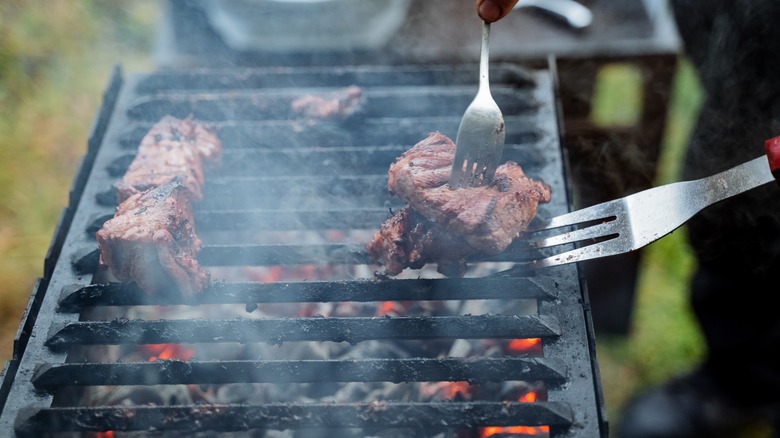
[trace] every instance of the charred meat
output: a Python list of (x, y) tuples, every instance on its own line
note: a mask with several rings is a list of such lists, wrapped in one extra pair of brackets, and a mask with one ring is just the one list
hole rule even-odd
[(142, 139), (137, 154), (120, 182), (116, 184), (118, 201), (121, 202), (133, 195), (167, 183), (176, 180), (188, 190), (192, 199), (196, 201), (202, 199), (202, 187), (204, 183), (204, 165), (208, 167), (217, 164), (221, 157), (221, 143), (212, 130), (203, 124), (190, 118), (178, 119), (172, 116), (165, 116)]
[(449, 276), (460, 276), (466, 270), (465, 257), (474, 251), (462, 237), (448, 232), (424, 217), (409, 206), (405, 206), (382, 224), (371, 240), (368, 245), (368, 254), (384, 267), (384, 275), (396, 275), (400, 273), (406, 268), (419, 269), (429, 262), (437, 262), (439, 272)]
[(210, 128), (192, 118), (180, 119), (166, 115), (142, 139), (138, 152), (121, 181), (116, 184), (117, 196), (120, 203), (113, 218), (105, 223), (96, 235), (100, 251), (100, 266), (109, 268), (116, 279), (123, 282), (134, 282), (147, 293), (153, 294), (176, 288), (185, 296), (191, 296), (201, 291), (209, 281), (209, 274), (200, 268), (196, 258), (202, 244), (195, 232), (191, 203), (202, 200), (202, 187), (205, 181), (204, 169), (217, 164), (221, 158), (221, 142)]
[(132, 195), (119, 206), (113, 218), (106, 222), (96, 235), (100, 251), (100, 265), (108, 268), (117, 280), (124, 282), (134, 282), (148, 294), (160, 293), (175, 287), (185, 296), (193, 296), (202, 290), (209, 280), (209, 275), (199, 267), (196, 257), (201, 247), (201, 242), (195, 232), (189, 189), (175, 180), (145, 192)]
[(491, 254), (501, 253), (521, 231), (525, 231), (536, 214), (538, 203), (550, 202), (551, 191), (547, 184), (527, 178), (519, 165), (513, 162), (507, 162), (498, 167), (494, 179), (489, 185), (452, 190), (447, 184), (456, 146), (449, 138), (439, 133), (433, 133), (406, 152), (390, 166), (389, 173), (388, 189), (408, 203), (417, 211), (446, 230), (461, 236), (476, 249)]
[[(550, 201), (551, 191), (547, 184), (526, 177), (520, 166), (513, 162), (508, 162), (498, 167), (494, 179), (489, 185), (452, 190), (447, 184), (454, 156), (455, 145), (448, 137), (437, 132), (433, 133), (406, 152), (391, 165), (389, 170), (388, 189), (409, 204), (410, 208), (442, 232), (452, 237), (446, 240), (437, 240), (436, 245), (422, 249), (398, 251), (396, 247), (410, 248), (403, 233), (398, 233), (399, 237), (388, 231), (393, 229), (406, 230), (419, 226), (417, 219), (408, 224), (411, 215), (391, 217), (380, 229), (369, 246), (369, 253), (383, 265), (387, 274), (394, 275), (400, 272), (401, 266), (419, 267), (427, 261), (432, 262), (444, 261), (448, 265), (452, 265), (453, 257), (465, 257), (460, 247), (468, 247), (470, 251), (497, 254), (505, 250), (516, 236), (525, 231), (536, 214), (538, 204)], [(465, 241), (466, 245), (458, 244), (456, 237)], [(414, 245), (424, 245), (429, 241), (423, 240)], [(459, 254), (449, 254), (454, 250), (458, 250)], [(393, 243), (384, 241), (392, 238)]]

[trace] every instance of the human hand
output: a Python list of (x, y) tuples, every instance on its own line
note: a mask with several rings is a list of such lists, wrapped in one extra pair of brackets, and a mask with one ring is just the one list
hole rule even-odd
[(497, 21), (510, 13), (519, 0), (476, 0), (476, 6), (478, 15), (486, 22), (491, 23)]

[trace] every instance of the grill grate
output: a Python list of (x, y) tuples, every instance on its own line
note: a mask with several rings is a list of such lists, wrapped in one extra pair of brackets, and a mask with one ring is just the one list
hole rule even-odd
[[(372, 231), (401, 204), (386, 192), (387, 169), (397, 156), (436, 129), (454, 138), (460, 117), (475, 93), (476, 66), (296, 68), (169, 71), (123, 77), (117, 70), (93, 130), (88, 151), (51, 248), (45, 273), (33, 295), (0, 389), (0, 427), (24, 437), (59, 432), (131, 431), (228, 432), (323, 428), (372, 432), (405, 428), (422, 437), (489, 426), (549, 426), (550, 436), (607, 436), (586, 298), (576, 266), (564, 266), (535, 276), (509, 271), (463, 278), (406, 278), (379, 280), (348, 274), (347, 278), (263, 281), (214, 281), (194, 303), (172, 294), (148, 297), (134, 285), (108, 282), (97, 268), (96, 230), (113, 215), (116, 201), (111, 184), (125, 172), (143, 135), (162, 116), (188, 117), (214, 123), (224, 147), (222, 168), (208, 175), (203, 200), (195, 209), (196, 230), (205, 244), (197, 259), (209, 269), (276, 266), (362, 266), (368, 263), (364, 240), (311, 241), (305, 231), (334, 229), (344, 233)], [(388, 383), (461, 382), (488, 385), (514, 381), (544, 383), (546, 400), (533, 403), (497, 400), (397, 401), (333, 403), (309, 402), (109, 406), (76, 405), (66, 395), (76, 387), (247, 384), (281, 385), (331, 382), (384, 382)], [(297, 343), (440, 342), (541, 337), (542, 349), (537, 355), (486, 357), (425, 357), (425, 347), (409, 357), (302, 360), (283, 356), (253, 360), (226, 360), (197, 356), (191, 360), (103, 363), (86, 352), (89, 348), (149, 344)], [(493, 67), (493, 94), (506, 115), (507, 143), (504, 159), (518, 161), (529, 175), (551, 184), (554, 202), (540, 207), (540, 215), (554, 216), (569, 209), (555, 107), (554, 71), (531, 72), (509, 65)], [(199, 307), (240, 305), (250, 314), (257, 306), (302, 303), (376, 303), (385, 301), (446, 302), (496, 302), (500, 306), (493, 313), (432, 315), (236, 318), (202, 315), (195, 319), (150, 319), (122, 317), (122, 310), (155, 306)], [(366, 100), (361, 112), (346, 121), (303, 120), (290, 112), (289, 102), (301, 95), (355, 84), (362, 88)], [(497, 257), (474, 256), (470, 262), (501, 266), (529, 258), (529, 251), (519, 242)], [(520, 300), (534, 303), (533, 314), (517, 314), (511, 304)]]
[(464, 427), (484, 422), (498, 426), (516, 426), (516, 418), (524, 418), (528, 425), (549, 425), (554, 432), (569, 428), (573, 418), (570, 407), (560, 403), (533, 404), (529, 403), (504, 403), (474, 402), (467, 405), (451, 403), (387, 403), (382, 405), (345, 403), (340, 405), (315, 404), (292, 406), (269, 405), (261, 406), (213, 406), (106, 408), (65, 408), (23, 413), (28, 415), (24, 424), (17, 428), (17, 432), (30, 436), (36, 436), (49, 430), (46, 426), (55, 424), (65, 431), (99, 430), (107, 427), (113, 430), (146, 430), (151, 423), (156, 430), (193, 432), (203, 430), (238, 431), (250, 429), (275, 429), (340, 428), (349, 427), (365, 429), (414, 428), (433, 433), (459, 426)]

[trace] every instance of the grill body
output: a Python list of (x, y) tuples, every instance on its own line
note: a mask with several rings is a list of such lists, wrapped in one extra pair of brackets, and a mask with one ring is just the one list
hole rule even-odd
[[(208, 269), (275, 266), (366, 266), (369, 262), (362, 241), (313, 242), (296, 236), (323, 230), (373, 230), (401, 203), (386, 192), (387, 168), (394, 159), (433, 130), (455, 137), (460, 117), (476, 91), (477, 65), (316, 68), (312, 67), (169, 71), (123, 77), (118, 69), (108, 87), (83, 160), (45, 262), (44, 276), (35, 287), (16, 341), (13, 360), (7, 364), (0, 389), (0, 429), (26, 437), (58, 432), (141, 431), (225, 433), (270, 429), (409, 430), (420, 436), (489, 426), (548, 425), (552, 436), (607, 436), (607, 431), (586, 292), (576, 265), (536, 273), (506, 272), (469, 278), (355, 278), (214, 282), (194, 304), (171, 295), (149, 298), (133, 286), (107, 282), (100, 276), (95, 232), (117, 207), (111, 186), (125, 171), (141, 138), (161, 116), (193, 117), (216, 125), (225, 155), (220, 169), (207, 176), (204, 200), (195, 207), (196, 228), (205, 246), (197, 259)], [(221, 384), (301, 384), (321, 382), (466, 382), (489, 385), (510, 381), (543, 382), (548, 399), (534, 403), (488, 400), (349, 402), (195, 404), (160, 406), (73, 405), (62, 393), (98, 386), (216, 385)], [(493, 357), (440, 357), (360, 358), (349, 360), (304, 360), (286, 357), (230, 360), (196, 356), (193, 360), (106, 363), (86, 359), (85, 348), (145, 344), (293, 343), (442, 342), (541, 337), (542, 354)], [(493, 94), (505, 115), (507, 131), (504, 159), (519, 162), (529, 176), (543, 180), (553, 188), (553, 202), (540, 207), (540, 216), (553, 216), (569, 210), (564, 156), (559, 137), (554, 70), (525, 71), (509, 64), (492, 68)], [(140, 306), (174, 306), (245, 305), (248, 314), (255, 306), (290, 303), (417, 301), (472, 303), (487, 300), (499, 303), (498, 311), (476, 314), (322, 317), (233, 318), (205, 315), (195, 319), (100, 318), (94, 309), (125, 309)], [(290, 112), (289, 101), (302, 94), (323, 92), (351, 85), (362, 87), (366, 101), (360, 114), (345, 121), (302, 120)], [(514, 243), (505, 253), (491, 258), (477, 257), (469, 262), (508, 265), (533, 255)], [(517, 300), (533, 302), (534, 313), (517, 314), (500, 304)], [(284, 238), (270, 243), (245, 237), (283, 232)]]

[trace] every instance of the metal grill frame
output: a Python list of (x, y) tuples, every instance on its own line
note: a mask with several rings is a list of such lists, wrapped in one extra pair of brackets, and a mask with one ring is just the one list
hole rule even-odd
[[(127, 163), (128, 146), (149, 127), (133, 119), (138, 111), (160, 94), (189, 92), (167, 88), (179, 80), (187, 87), (230, 90), (248, 84), (259, 89), (305, 84), (332, 87), (356, 84), (367, 88), (388, 85), (369, 83), (377, 72), (392, 72), (399, 83), (436, 83), (438, 75), (449, 77), (455, 69), (473, 78), (476, 66), (442, 66), (243, 69), (238, 71), (211, 70), (141, 74), (125, 78), (118, 66), (111, 79), (90, 135), (87, 152), (73, 182), (69, 205), (63, 212), (45, 261), (44, 274), (35, 287), (15, 341), (13, 359), (7, 364), (0, 387), (0, 430), (12, 431), (19, 436), (37, 436), (56, 423), (60, 431), (153, 428), (194, 431), (192, 417), (201, 420), (199, 428), (235, 429), (224, 420), (205, 421), (218, 410), (244, 428), (293, 427), (417, 427), (432, 432), (443, 429), (437, 426), (514, 425), (520, 416), (536, 425), (550, 424), (553, 436), (607, 436), (607, 425), (585, 284), (576, 264), (556, 268), (553, 275), (478, 279), (406, 280), (290, 283), (282, 289), (261, 283), (211, 285), (200, 299), (204, 303), (235, 303), (452, 299), (530, 298), (539, 300), (539, 315), (519, 316), (486, 315), (440, 319), (401, 317), (385, 319), (331, 318), (325, 324), (336, 332), (329, 339), (353, 342), (379, 338), (398, 329), (415, 339), (429, 339), (433, 323), (456, 331), (447, 338), (528, 337), (541, 337), (544, 341), (544, 358), (511, 358), (474, 365), (458, 360), (363, 361), (355, 369), (336, 362), (313, 366), (331, 367), (335, 375), (349, 381), (379, 371), (388, 374), (388, 381), (424, 381), (444, 372), (437, 380), (541, 379), (549, 384), (547, 403), (524, 403), (385, 403), (380, 417), (372, 404), (284, 406), (235, 406), (51, 408), (53, 389), (63, 385), (85, 385), (145, 382), (141, 376), (153, 372), (169, 383), (196, 383), (213, 378), (210, 369), (226, 366), (247, 383), (263, 381), (262, 375), (248, 370), (257, 365), (241, 361), (163, 362), (115, 365), (66, 363), (68, 346), (78, 343), (94, 344), (124, 342), (132, 336), (150, 343), (181, 342), (183, 332), (202, 342), (190, 321), (162, 321), (151, 325), (128, 321), (79, 321), (79, 311), (93, 305), (129, 305), (143, 303), (144, 294), (132, 286), (115, 284), (104, 286), (91, 284), (97, 261), (93, 231), (113, 213), (111, 196), (105, 191)], [(533, 71), (532, 97), (539, 105), (530, 119), (540, 127), (541, 137), (530, 140), (541, 165), (557, 169), (556, 177), (547, 179), (559, 201), (543, 208), (545, 214), (556, 215), (570, 209), (564, 154), (560, 146), (554, 62), (549, 70)], [(310, 332), (307, 321), (278, 319), (259, 322), (211, 321), (211, 329), (234, 337), (252, 327), (258, 335), (241, 341), (318, 340), (318, 336), (296, 336)], [(300, 261), (297, 248), (266, 249), (248, 245), (244, 250), (258, 265)], [(235, 248), (205, 247), (199, 258), (205, 265), (229, 264)], [(295, 372), (270, 361), (263, 366), (277, 369), (281, 380), (300, 382), (309, 380), (315, 369), (297, 368)], [(330, 248), (339, 260), (361, 263), (366, 259), (349, 246)], [(384, 207), (369, 212), (362, 220), (369, 223), (386, 213)], [(306, 426), (283, 419), (270, 419), (277, 414), (307, 420)], [(512, 138), (513, 113), (507, 116), (508, 144)], [(163, 297), (157, 304), (179, 304), (177, 297)], [(519, 253), (511, 250), (496, 260), (513, 260)], [(410, 363), (421, 368), (414, 376), (404, 370)], [(514, 140), (525, 141), (524, 133), (516, 133)], [(313, 330), (325, 325), (320, 321), (313, 321)], [(134, 422), (146, 418), (152, 426)]]

